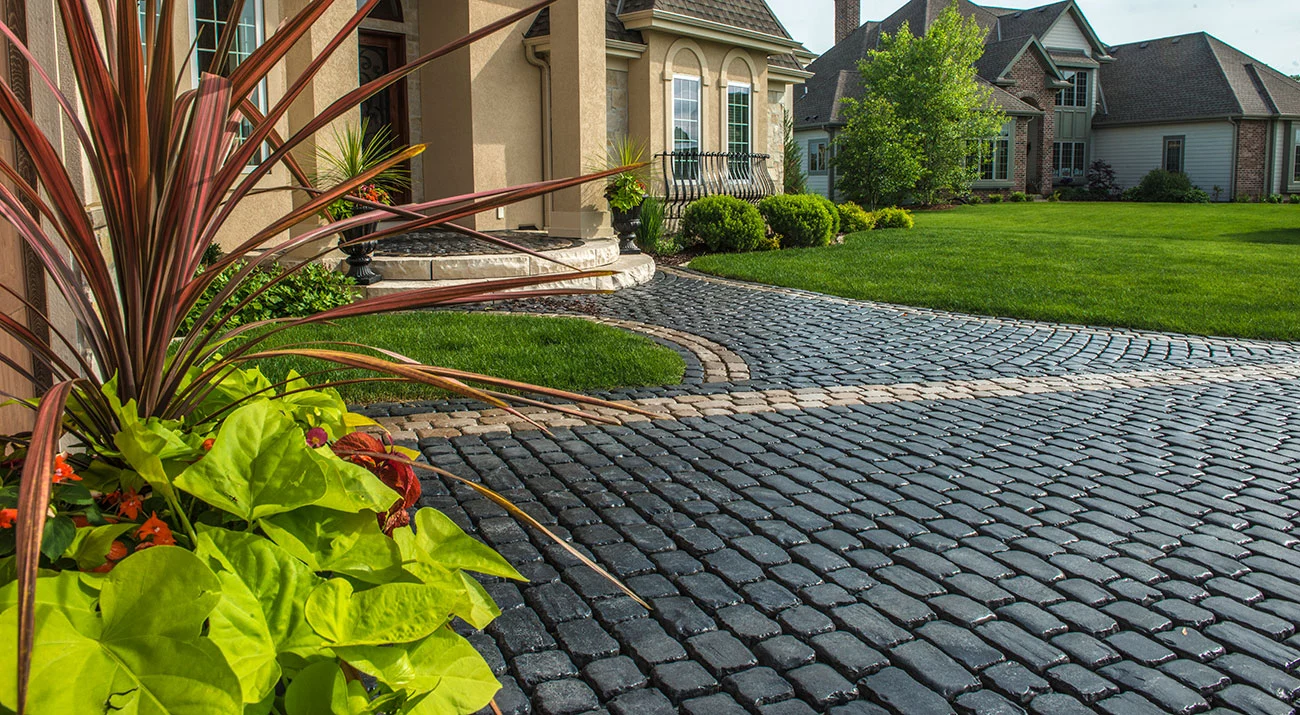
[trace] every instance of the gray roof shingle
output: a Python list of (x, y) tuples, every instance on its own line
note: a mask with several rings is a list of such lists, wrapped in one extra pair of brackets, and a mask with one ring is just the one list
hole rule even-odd
[[(655, 9), (710, 21), (787, 40), (793, 39), (764, 0), (607, 0), (606, 7), (607, 39), (642, 42), (640, 33), (626, 29), (618, 18), (619, 14)], [(542, 10), (526, 34), (527, 37), (549, 36), (550, 32), (549, 19), (549, 8)]]
[(1095, 126), (1137, 123), (1150, 123), (1248, 116), (1300, 116), (1300, 84), (1206, 33), (1179, 36), (1117, 46), (1110, 51), (1116, 60), (1101, 67), (1100, 80), (1105, 98), (1105, 110), (1094, 119)]

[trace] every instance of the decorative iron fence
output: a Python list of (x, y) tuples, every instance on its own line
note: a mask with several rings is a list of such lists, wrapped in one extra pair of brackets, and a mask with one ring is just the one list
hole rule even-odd
[(698, 199), (715, 195), (730, 195), (755, 204), (776, 192), (776, 186), (767, 169), (766, 163), (770, 156), (765, 154), (683, 151), (659, 153), (655, 158), (660, 161), (660, 172), (664, 184), (665, 222), (675, 230), (687, 205)]

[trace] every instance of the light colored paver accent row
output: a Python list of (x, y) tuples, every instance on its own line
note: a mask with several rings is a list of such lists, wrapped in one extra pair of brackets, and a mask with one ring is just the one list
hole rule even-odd
[(1120, 335), (1146, 340), (1214, 346), (1223, 346), (1244, 343), (1276, 343), (1281, 341), (1211, 337), (1177, 333), (1164, 333), (1121, 328), (1106, 328), (1076, 324), (1054, 323), (1025, 319), (1002, 318), (865, 300), (851, 299), (810, 291), (725, 278), (668, 266), (659, 266), (659, 271), (672, 276), (748, 290), (828, 303), (864, 307), (911, 316), (931, 316), (949, 320), (958, 319), (989, 325), (1016, 327), (1033, 326), (1052, 331), (1064, 329), (1072, 333), (1109, 336)]
[(661, 326), (634, 321), (578, 314), (542, 313), (531, 313), (540, 317), (561, 317), (582, 319), (660, 338), (679, 345), (694, 354), (703, 368), (703, 382), (707, 384), (729, 383), (750, 380), (749, 366), (740, 356), (718, 343), (690, 333)]
[[(1015, 397), (1035, 394), (1101, 391), (1246, 382), (1300, 380), (1300, 362), (1262, 365), (988, 379), (747, 391), (702, 395), (695, 394), (639, 399), (624, 403), (656, 414), (655, 419), (679, 419), (885, 403)], [(485, 410), (421, 414), (378, 420), (397, 439), (447, 438), (464, 435), (534, 430), (538, 426), (498, 408)], [(537, 407), (523, 407), (518, 411), (546, 428), (572, 427), (590, 424), (584, 420)], [(582, 408), (621, 423), (641, 422), (652, 418), (610, 407)]]

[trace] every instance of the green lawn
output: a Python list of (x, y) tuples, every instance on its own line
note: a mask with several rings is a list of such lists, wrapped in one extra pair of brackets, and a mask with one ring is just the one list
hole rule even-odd
[[(639, 335), (581, 319), (456, 312), (413, 312), (341, 320), (335, 325), (304, 326), (284, 331), (266, 346), (321, 340), (360, 342), (393, 351), (426, 363), (574, 391), (586, 391), (618, 387), (675, 384), (681, 382), (685, 366), (680, 354)], [(442, 398), (447, 394), (422, 385), (391, 383), (344, 385), (339, 392), (348, 403), (366, 404), (375, 402)], [(316, 360), (278, 358), (260, 363), (263, 371), (274, 380), (282, 379), (291, 367), (304, 375), (327, 366)], [(362, 371), (347, 371), (339, 379), (362, 376)]]
[(947, 211), (917, 213), (914, 231), (878, 231), (849, 236), (843, 245), (767, 253), (702, 256), (689, 266), (708, 273), (854, 298), (1001, 316), (1214, 335), (1300, 341), (1300, 205), (1188, 205), (1109, 203), (1037, 203), (970, 206)]

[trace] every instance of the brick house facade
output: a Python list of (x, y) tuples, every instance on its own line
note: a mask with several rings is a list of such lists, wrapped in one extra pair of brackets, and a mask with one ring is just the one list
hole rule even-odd
[(1237, 151), (1234, 192), (1236, 196), (1248, 197), (1257, 201), (1267, 194), (1266, 168), (1268, 157), (1268, 142), (1270, 123), (1263, 120), (1242, 120), (1237, 127)]

